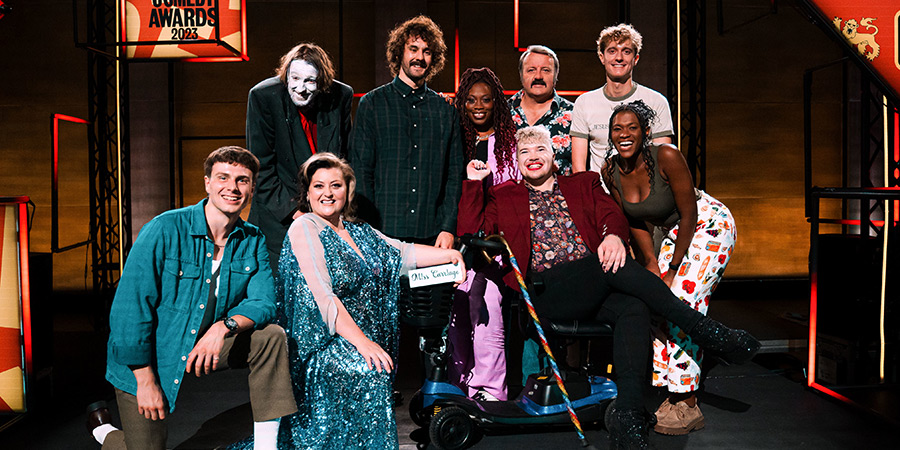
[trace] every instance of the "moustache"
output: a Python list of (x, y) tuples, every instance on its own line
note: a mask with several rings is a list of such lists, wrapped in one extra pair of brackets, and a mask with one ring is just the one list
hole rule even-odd
[(410, 61), (410, 66), (418, 66), (422, 68), (427, 68), (427, 64), (422, 60), (414, 60)]
[(546, 82), (545, 82), (542, 80), (534, 80), (531, 84), (532, 87), (535, 86), (539, 85), (546, 86)]

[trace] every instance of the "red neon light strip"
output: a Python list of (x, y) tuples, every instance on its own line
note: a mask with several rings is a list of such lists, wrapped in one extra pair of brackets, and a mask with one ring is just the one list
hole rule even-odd
[(809, 327), (808, 352), (807, 385), (811, 387), (815, 384), (816, 362), (817, 316), (817, 272), (810, 273), (810, 304)]
[(455, 47), (454, 62), (455, 78), (454, 87), (454, 91), (458, 91), (460, 82), (460, 53), (459, 32), (458, 27), (455, 31)]
[(813, 383), (808, 386), (826, 394), (837, 399), (850, 404), (854, 404), (854, 402), (847, 397), (840, 394), (824, 386), (817, 383)]
[(33, 360), (32, 345), (31, 313), (30, 296), (30, 281), (28, 253), (29, 247), (27, 203), (23, 202), (19, 204), (19, 250), (21, 282), (22, 321), (24, 341), (25, 363), (25, 367), (26, 373), (32, 374), (32, 364)]
[(52, 114), (52, 137), (53, 141), (52, 143), (53, 151), (52, 184), (54, 190), (58, 189), (58, 167), (59, 147), (58, 143), (59, 137), (59, 121), (61, 120), (74, 123), (89, 124), (90, 122), (86, 120), (71, 116), (62, 114)]
[[(861, 220), (857, 219), (820, 219), (819, 222), (822, 223), (833, 224), (850, 225), (854, 225), (858, 226), (861, 225)], [(869, 223), (878, 227), (884, 227), (884, 220), (873, 220)]]
[(514, 31), (513, 46), (518, 49), (519, 47), (519, 0), (514, 0)]
[(249, 59), (247, 47), (247, 40), (246, 5), (246, 0), (241, 0), (241, 38), (242, 42), (241, 55), (241, 60), (248, 61)]
[[(126, 25), (126, 13), (125, 15), (126, 7), (126, 0), (121, 0), (118, 11), (120, 24), (120, 42), (127, 42)], [(127, 47), (122, 45), (122, 50), (125, 52), (127, 58)]]
[[(561, 96), (578, 96), (588, 91), (561, 90), (557, 90), (556, 93)], [(504, 90), (504, 95), (511, 96), (517, 93), (519, 91), (513, 90)]]
[(89, 121), (75, 117), (62, 114), (53, 114), (54, 119), (57, 119), (75, 123), (87, 124), (91, 123)]

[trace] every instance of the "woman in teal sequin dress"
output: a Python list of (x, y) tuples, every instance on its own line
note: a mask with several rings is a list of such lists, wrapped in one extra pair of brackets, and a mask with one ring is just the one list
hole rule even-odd
[(286, 331), (289, 341), (291, 371), (299, 412), (281, 420), (277, 447), (288, 449), (398, 448), (391, 396), (394, 362), (397, 352), (398, 314), (396, 305), (401, 272), (408, 269), (452, 262), (463, 264), (458, 251), (403, 243), (386, 237), (366, 224), (354, 221), (352, 204), (355, 179), (352, 170), (344, 161), (328, 153), (321, 153), (310, 158), (300, 169), (300, 210), (307, 213), (295, 220), (288, 231), (280, 257), (277, 290), (278, 322)]

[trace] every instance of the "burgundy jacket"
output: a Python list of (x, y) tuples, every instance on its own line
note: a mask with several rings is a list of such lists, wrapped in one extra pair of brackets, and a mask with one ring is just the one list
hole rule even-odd
[[(469, 233), (474, 234), (482, 230), (488, 235), (502, 232), (515, 255), (521, 271), (527, 273), (530, 263), (532, 249), (528, 191), (523, 181), (508, 181), (488, 189), (486, 200), (482, 181), (465, 180), (463, 184), (458, 216), (458, 235)], [(588, 171), (569, 176), (558, 176), (557, 182), (568, 206), (569, 212), (589, 251), (595, 253), (606, 234), (613, 234), (621, 238), (627, 247), (630, 229), (627, 220), (615, 201), (604, 191), (598, 173)], [(514, 273), (510, 270), (504, 277), (504, 281), (512, 288), (519, 289)]]

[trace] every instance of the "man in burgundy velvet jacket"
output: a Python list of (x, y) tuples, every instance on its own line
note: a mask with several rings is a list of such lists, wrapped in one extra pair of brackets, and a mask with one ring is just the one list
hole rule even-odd
[[(533, 246), (529, 191), (551, 191), (558, 186), (584, 249), (578, 254), (579, 237), (573, 239), (576, 248), (557, 258), (557, 262), (574, 261), (588, 252), (597, 254), (605, 270), (616, 270), (624, 264), (627, 253), (625, 246), (630, 235), (627, 220), (613, 199), (603, 190), (599, 175), (587, 172), (568, 176), (554, 176), (552, 146), (543, 145), (542, 127), (529, 127), (516, 134), (519, 141), (518, 164), (523, 177), (523, 181), (508, 181), (490, 189), (485, 197), (481, 179), (490, 172), (485, 163), (475, 160), (467, 168), (468, 179), (463, 184), (463, 190), (459, 206), (458, 235), (484, 230), (488, 234), (503, 232), (524, 273), (533, 268), (532, 254), (544, 261), (546, 252), (556, 253), (546, 241)], [(508, 285), (516, 289), (520, 287), (511, 271), (504, 278)]]
[[(459, 208), (458, 235), (483, 231), (490, 233), (503, 232), (523, 272), (527, 272), (532, 284), (529, 291), (537, 313), (543, 319), (595, 319), (614, 323), (613, 356), (617, 374), (618, 397), (611, 421), (610, 436), (615, 448), (620, 444), (633, 448), (647, 448), (648, 418), (642, 406), (642, 391), (650, 354), (649, 313), (653, 311), (686, 331), (698, 345), (718, 353), (731, 362), (741, 363), (750, 360), (759, 348), (759, 342), (745, 331), (730, 329), (690, 308), (673, 294), (662, 280), (628, 256), (625, 246), (629, 231), (627, 220), (614, 201), (601, 187), (599, 176), (593, 172), (582, 172), (570, 177), (554, 175), (553, 151), (549, 132), (542, 127), (528, 127), (517, 131), (517, 162), (524, 181), (509, 181), (490, 188), (485, 199), (481, 180), (491, 171), (485, 162), (474, 160), (469, 163)], [(506, 274), (505, 282), (518, 290), (518, 285), (512, 274)]]

